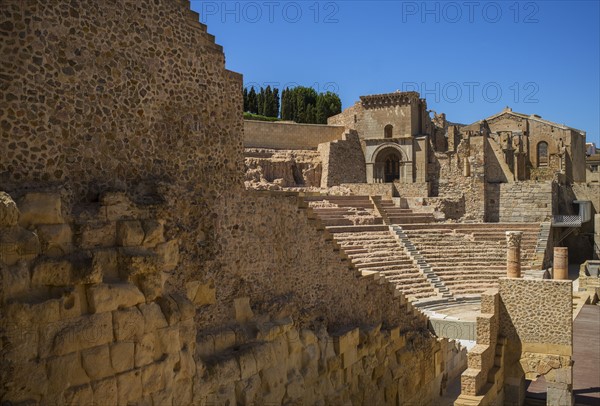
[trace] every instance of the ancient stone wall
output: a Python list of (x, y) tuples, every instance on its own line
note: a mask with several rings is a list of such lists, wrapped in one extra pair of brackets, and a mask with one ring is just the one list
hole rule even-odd
[(352, 195), (365, 196), (381, 196), (385, 198), (389, 199), (397, 195), (394, 183), (344, 183), (340, 185), (342, 189), (347, 189)]
[(341, 126), (308, 124), (300, 124), (292, 122), (269, 122), (250, 120), (244, 120), (244, 148), (265, 148), (290, 150), (313, 149), (317, 149), (319, 144), (342, 139), (345, 127)]
[(242, 149), (240, 136), (242, 132), (241, 105), (241, 76), (226, 70), (224, 54), (189, 7), (189, 1), (159, 0), (141, 5), (138, 1), (103, 1), (92, 5), (62, 0), (55, 2), (7, 0), (1, 10), (3, 40), (0, 46), (2, 54), (13, 56), (2, 60), (3, 106), (1, 119), (4, 137), (0, 137), (0, 187), (8, 191), (53, 183), (66, 184), (71, 197), (67, 202), (96, 199), (100, 192), (110, 189), (133, 190), (143, 182), (163, 180), (193, 188), (200, 184), (217, 192), (241, 184)]
[[(437, 403), (441, 392), (446, 389), (446, 383), (464, 368), (465, 352), (447, 340), (423, 342), (421, 337), (412, 333), (404, 334), (397, 328), (389, 330), (376, 325), (331, 332), (323, 328), (301, 330), (288, 319), (271, 321), (251, 322), (231, 327), (223, 331), (198, 337), (198, 345), (205, 379), (199, 381), (194, 388), (195, 400), (202, 404), (264, 404), (269, 405), (292, 404), (397, 404), (428, 405)], [(254, 339), (243, 345), (235, 344), (252, 330)]]
[(486, 214), (488, 219), (496, 219), (501, 222), (540, 222), (547, 221), (551, 219), (553, 207), (552, 202), (552, 183), (543, 181), (524, 181), (511, 183), (491, 184), (486, 184), (488, 202), (487, 206), (488, 210)]
[[(353, 339), (333, 356), (317, 356), (309, 333), (298, 333), (307, 338), (298, 349), (288, 339), (289, 374), (283, 376), (287, 399), (311, 401), (321, 389), (312, 385), (313, 358), (333, 363), (325, 370), (335, 382), (322, 396), (343, 388), (342, 399), (377, 397), (395, 405), (399, 398), (429, 404), (442, 386), (445, 350), (436, 359), (437, 341), (426, 329), (426, 318), (405, 301), (393, 285), (356, 271), (298, 196), (243, 193), (243, 137), (241, 76), (225, 70), (223, 53), (186, 1), (158, 0), (153, 2), (109, 1), (82, 4), (63, 0), (53, 2), (8, 0), (1, 9), (2, 55), (2, 84), (0, 184), (13, 198), (1, 195), (2, 259), (2, 318), (3, 365), (0, 373), (1, 401), (40, 404), (170, 404), (198, 404), (209, 395), (219, 396), (234, 388), (237, 403), (247, 403), (258, 375), (272, 374), (261, 383), (259, 393), (266, 395), (283, 380), (267, 370), (272, 351), (257, 356), (253, 344), (267, 339), (258, 336), (249, 321), (292, 318), (294, 328), (283, 322), (281, 331), (325, 328), (332, 338), (360, 326), (375, 325), (372, 336), (375, 344), (362, 346)], [(226, 330), (229, 324), (250, 328), (250, 333), (226, 337), (212, 352), (195, 347), (196, 337)], [(400, 366), (391, 378), (373, 363), (394, 353)], [(212, 387), (209, 382), (223, 382), (227, 390)], [(300, 390), (298, 374), (309, 384)], [(335, 366), (342, 360), (344, 374)], [(252, 357), (242, 359), (250, 348)]]
[(408, 328), (423, 328), (426, 324), (413, 324), (412, 317), (399, 310), (403, 306), (398, 298), (394, 298), (386, 286), (375, 284), (359, 275), (350, 262), (340, 255), (339, 248), (297, 193), (288, 192), (248, 191), (241, 196), (239, 203), (224, 204), (220, 217), (229, 221), (217, 242), (223, 247), (223, 255), (215, 261), (207, 263), (202, 273), (203, 283), (218, 281), (218, 302), (202, 311), (199, 321), (206, 325), (218, 325), (222, 320), (231, 318), (230, 305), (237, 296), (250, 297), (252, 306), (260, 313), (279, 314), (303, 314), (297, 321), (308, 321), (320, 318), (328, 325), (339, 325), (379, 321), (389, 325), (404, 325)]
[(78, 207), (74, 213), (65, 212), (59, 195), (55, 193), (28, 193), (18, 201), (18, 207), (7, 193), (0, 192), (0, 270), (1, 280), (0, 327), (3, 349), (0, 364), (0, 400), (12, 404), (127, 404), (131, 402), (165, 404), (190, 404), (192, 397), (192, 379), (196, 373), (194, 360), (196, 329), (193, 322), (194, 306), (185, 296), (167, 293), (164, 289), (165, 280), (178, 264), (178, 240), (165, 240), (164, 221), (159, 217), (155, 205), (135, 206), (122, 194), (109, 193), (102, 196), (100, 203)]
[(523, 404), (525, 393), (525, 379), (534, 380), (543, 375), (548, 386), (547, 393), (548, 404), (565, 405), (572, 405), (572, 333), (573, 302), (572, 281), (511, 278), (500, 278), (498, 291), (490, 291), (482, 296), (481, 316), (477, 318), (477, 344), (469, 354), (469, 367), (461, 377), (462, 389), (456, 405), (517, 404)]
[(432, 194), (441, 198), (464, 199), (464, 220), (474, 220), (483, 221), (485, 217), (485, 182), (484, 149), (485, 142), (484, 137), (473, 137), (463, 140), (457, 148), (457, 154), (434, 153), (434, 171), (437, 175), (437, 179), (432, 186)]
[(366, 182), (366, 174), (365, 159), (357, 132), (351, 131), (343, 134), (343, 139), (331, 142), (320, 144), (318, 148), (321, 157), (323, 168), (322, 172), (321, 185), (323, 187), (337, 186), (343, 183), (362, 183)]
[(245, 184), (246, 188), (258, 189), (277, 189), (281, 187), (320, 187), (322, 167), (320, 154), (316, 151), (310, 150), (282, 150), (247, 148), (244, 153), (245, 157)]

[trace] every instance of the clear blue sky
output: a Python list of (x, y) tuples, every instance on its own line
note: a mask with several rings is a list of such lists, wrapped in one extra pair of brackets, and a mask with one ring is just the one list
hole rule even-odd
[(319, 90), (334, 90), (340, 95), (345, 109), (362, 95), (403, 90), (417, 90), (426, 98), (430, 109), (445, 113), (451, 122), (469, 123), (496, 113), (508, 105), (516, 111), (531, 114), (587, 131), (588, 139), (600, 146), (600, 12), (599, 1), (430, 1), (258, 1), (192, 1), (192, 8), (201, 14), (201, 19), (225, 51), (228, 69), (243, 73), (245, 84), (286, 86), (296, 84), (315, 87)]

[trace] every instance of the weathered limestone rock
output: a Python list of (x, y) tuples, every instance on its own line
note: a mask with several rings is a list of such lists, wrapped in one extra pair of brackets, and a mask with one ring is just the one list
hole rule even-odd
[(117, 224), (117, 244), (124, 247), (138, 246), (142, 245), (144, 238), (144, 231), (140, 222), (136, 220), (127, 220), (125, 221), (119, 221)]
[(21, 295), (26, 295), (26, 293), (30, 287), (30, 275), (28, 267), (23, 261), (12, 266), (4, 265), (0, 262), (0, 271), (3, 290), (2, 288), (3, 299), (15, 298)]
[(26, 228), (33, 224), (60, 224), (65, 223), (62, 214), (62, 204), (60, 195), (56, 193), (41, 193), (34, 192), (28, 193), (19, 200), (18, 205), (20, 211), (19, 224)]
[(168, 324), (164, 315), (161, 310), (160, 306), (157, 303), (154, 302), (150, 303), (137, 305), (143, 317), (144, 321), (144, 332), (147, 333), (153, 332), (168, 326)]
[(554, 247), (553, 275), (553, 279), (560, 280), (568, 280), (568, 247)]
[(72, 232), (71, 227), (66, 224), (45, 225), (45, 224), (36, 226), (36, 231), (41, 243), (42, 253), (51, 257), (60, 257), (73, 251)]
[(113, 311), (121, 307), (130, 307), (145, 302), (145, 298), (141, 291), (134, 285), (126, 283), (112, 284), (103, 284), (94, 285), (89, 287), (87, 293), (88, 300), (91, 312), (96, 313), (100, 313)]
[(54, 336), (53, 341), (52, 353), (58, 355), (62, 355), (89, 348), (109, 343), (113, 341), (113, 330), (112, 317), (110, 313), (103, 313), (94, 315), (85, 316), (69, 321), (63, 329), (62, 329)]
[(164, 221), (160, 220), (144, 220), (142, 223), (142, 227), (144, 232), (143, 245), (145, 247), (155, 247), (156, 245), (164, 242)]
[(0, 261), (8, 265), (12, 265), (21, 260), (25, 260), (26, 261), (34, 259), (40, 253), (41, 249), (40, 242), (36, 234), (18, 226), (12, 226), (14, 227), (3, 228), (0, 234)]
[(86, 249), (91, 249), (99, 247), (113, 247), (116, 243), (116, 223), (112, 222), (96, 222), (94, 223), (86, 223), (80, 226), (78, 233), (78, 241), (81, 248)]
[(179, 245), (177, 240), (170, 240), (170, 241), (160, 244), (156, 246), (156, 251), (158, 255), (162, 258), (164, 263), (163, 268), (166, 272), (175, 269), (179, 261)]
[(141, 399), (143, 393), (142, 389), (141, 370), (136, 369), (117, 375), (116, 379), (117, 381), (118, 404), (127, 404), (130, 402), (135, 402)]
[(110, 344), (110, 359), (111, 365), (113, 369), (116, 373), (123, 372), (134, 368), (135, 352), (135, 343), (131, 341), (127, 342), (118, 342)]
[(190, 300), (196, 305), (200, 306), (214, 304), (216, 303), (216, 288), (213, 280), (207, 283), (202, 283), (198, 281), (190, 282), (186, 284), (187, 295)]
[(247, 296), (242, 298), (238, 298), (234, 299), (234, 305), (235, 317), (236, 321), (240, 322), (240, 323), (249, 321), (255, 316), (250, 306), (250, 300)]
[(136, 306), (113, 311), (113, 323), (115, 339), (118, 341), (140, 341), (144, 333), (145, 329), (144, 324), (145, 326), (144, 318), (138, 308)]
[(4, 192), (0, 191), (0, 227), (11, 227), (17, 225), (18, 219), (20, 214), (16, 204), (11, 197), (11, 196)]
[(82, 365), (88, 376), (93, 380), (97, 380), (114, 375), (114, 371), (111, 365), (109, 349), (108, 345), (101, 345), (103, 346), (94, 347), (81, 352)]
[(120, 278), (136, 284), (143, 293), (148, 301), (152, 301), (162, 294), (164, 281), (162, 275), (163, 269), (161, 259), (153, 252), (141, 249), (121, 249), (118, 259)]
[(521, 244), (522, 232), (518, 231), (506, 231), (507, 245), (507, 276), (513, 278), (521, 278), (521, 265), (520, 250)]
[(89, 383), (89, 378), (81, 365), (79, 353), (76, 352), (65, 355), (49, 359), (47, 364), (48, 372), (48, 383), (49, 391), (56, 393), (57, 392), (61, 392), (70, 387)]

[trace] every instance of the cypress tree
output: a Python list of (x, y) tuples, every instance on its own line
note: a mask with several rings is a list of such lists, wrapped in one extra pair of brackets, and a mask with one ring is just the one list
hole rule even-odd
[(255, 90), (252, 86), (248, 94), (248, 111), (253, 114), (258, 114), (257, 97), (256, 91)]
[(248, 99), (248, 90), (246, 86), (243, 90), (243, 111), (246, 112), (249, 110)]

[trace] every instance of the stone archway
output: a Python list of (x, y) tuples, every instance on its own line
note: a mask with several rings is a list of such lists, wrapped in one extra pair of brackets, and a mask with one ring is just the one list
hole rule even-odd
[(374, 181), (377, 183), (390, 183), (396, 180), (402, 179), (403, 175), (403, 166), (404, 164), (401, 153), (397, 148), (391, 147), (386, 147), (377, 153), (374, 164)]

